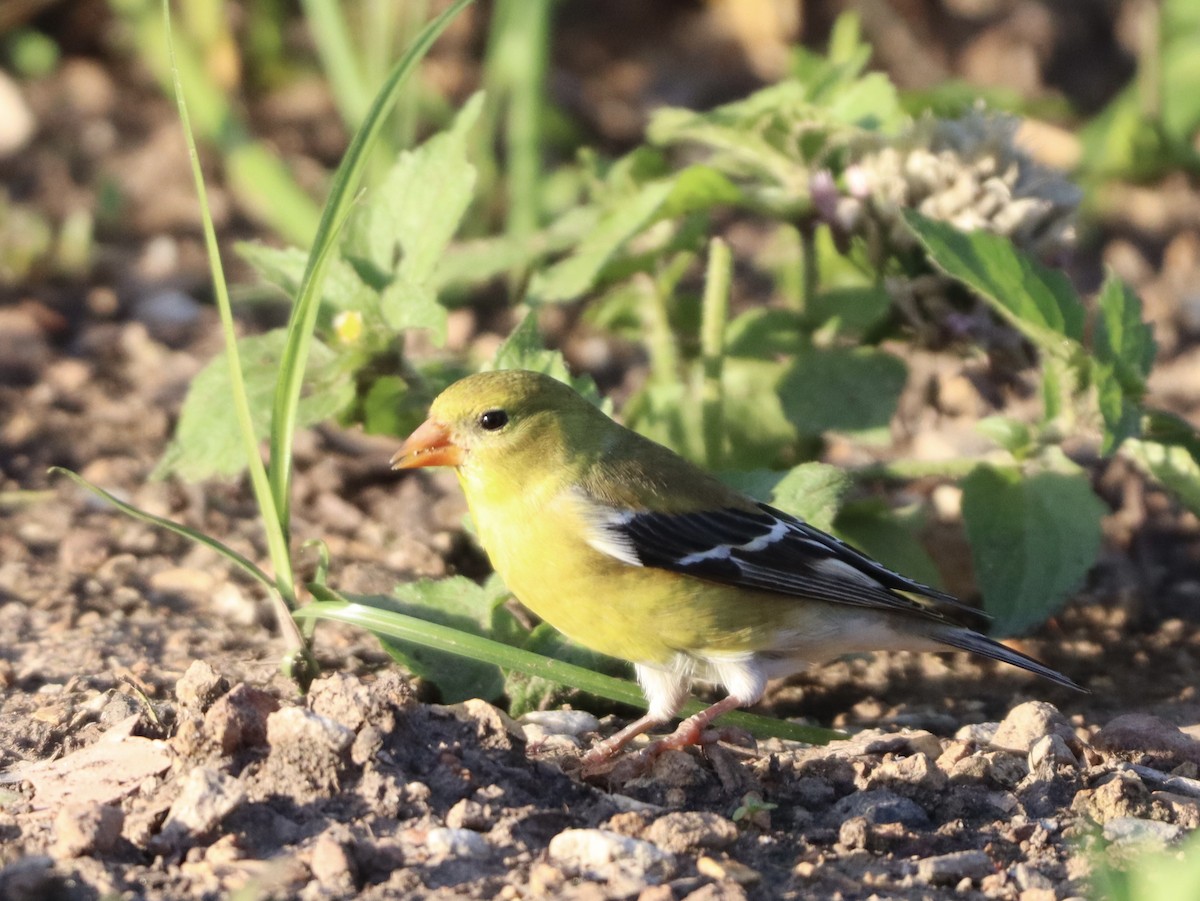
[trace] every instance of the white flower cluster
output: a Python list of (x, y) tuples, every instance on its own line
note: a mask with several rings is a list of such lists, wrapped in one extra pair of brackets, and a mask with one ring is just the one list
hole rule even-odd
[(1010, 238), (1018, 247), (1042, 258), (1053, 258), (1074, 244), (1074, 217), (1081, 198), (1081, 190), (1061, 174), (1033, 161), (1013, 140), (1020, 120), (976, 109), (961, 119), (942, 120), (931, 117), (921, 118), (898, 140), (860, 154), (844, 173), (845, 192), (836, 191), (829, 173), (817, 173), (810, 186), (818, 212), (841, 232), (865, 238), (873, 260), (881, 263), (887, 254), (913, 248), (915, 242), (902, 218), (903, 209), (914, 209), (931, 218), (946, 221), (966, 231), (982, 229)]

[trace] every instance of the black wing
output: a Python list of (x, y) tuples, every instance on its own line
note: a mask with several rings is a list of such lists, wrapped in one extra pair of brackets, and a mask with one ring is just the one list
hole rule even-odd
[(691, 513), (615, 512), (600, 523), (606, 535), (595, 546), (631, 563), (660, 568), (716, 582), (831, 602), (922, 615), (939, 619), (955, 614), (986, 621), (987, 615), (948, 594), (898, 574), (845, 543), (791, 515), (761, 503), (753, 510), (731, 508)]

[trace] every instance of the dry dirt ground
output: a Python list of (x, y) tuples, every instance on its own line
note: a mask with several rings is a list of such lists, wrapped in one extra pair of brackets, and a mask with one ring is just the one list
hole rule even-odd
[[(839, 661), (775, 692), (768, 707), (848, 729), (853, 738), (821, 749), (767, 741), (754, 752), (724, 745), (663, 756), (650, 772), (581, 778), (576, 757), (602, 725), (580, 710), (517, 721), (484, 702), (439, 707), (389, 664), (370, 636), (333, 626), (319, 629), (317, 648), (326, 673), (303, 698), (278, 672), (279, 647), (257, 588), (229, 572), (211, 552), (112, 512), (71, 486), (45, 479), (46, 465), (67, 464), (145, 508), (203, 528), (259, 559), (263, 554), (243, 487), (148, 481), (174, 403), (213, 339), (207, 310), (194, 326), (197, 339), (175, 348), (154, 338), (143, 321), (85, 322), (67, 352), (49, 350), (23, 379), (0, 388), (0, 454), (6, 477), (0, 533), (0, 769), (0, 897), (18, 899), (120, 896), (153, 898), (278, 897), (880, 898), (977, 897), (1036, 900), (1085, 894), (1089, 849), (1101, 835), (1119, 848), (1142, 842), (1173, 844), (1200, 823), (1200, 704), (1195, 695), (1200, 637), (1193, 621), (1153, 617), (1144, 629), (1111, 597), (1120, 567), (1114, 551), (1097, 585), (1027, 646), (1091, 690), (1081, 695), (959, 656), (886, 656)], [(337, 564), (331, 582), (360, 591), (480, 562), (459, 531), (463, 506), (451, 481), (388, 473), (388, 444), (325, 430), (306, 434), (299, 444), (295, 535), (324, 537)], [(1161, 588), (1179, 607), (1197, 588), (1178, 567)], [(1191, 546), (1179, 528), (1171, 537), (1176, 553)]]
[[(23, 87), (38, 134), (3, 173), (7, 192), (58, 222), (76, 202), (95, 205), (107, 178), (132, 202), (119, 222), (102, 225), (98, 253), (85, 277), (35, 276), (0, 295), (0, 899), (187, 898), (730, 898), (992, 898), (1043, 901), (1086, 895), (1095, 846), (1121, 858), (1143, 844), (1174, 846), (1200, 825), (1200, 527), (1127, 465), (1099, 467), (1095, 485), (1111, 508), (1102, 560), (1077, 599), (1023, 647), (1081, 682), (1091, 693), (1077, 694), (960, 655), (860, 657), (831, 664), (773, 690), (765, 710), (847, 730), (852, 739), (820, 749), (766, 741), (753, 750), (725, 745), (663, 755), (650, 772), (581, 777), (578, 751), (633, 711), (551, 711), (516, 722), (485, 702), (439, 707), (429, 689), (395, 670), (369, 634), (323, 624), (315, 645), (325, 672), (304, 698), (279, 673), (280, 648), (262, 594), (206, 550), (120, 515), (45, 470), (66, 465), (141, 507), (203, 529), (258, 561), (265, 556), (245, 486), (150, 480), (189, 380), (218, 347), (203, 267), (177, 124), (147, 78), (112, 65), (87, 37), (55, 76)], [(483, 558), (461, 531), (463, 506), (452, 479), (387, 472), (393, 444), (325, 428), (299, 437), (293, 535), (327, 542), (335, 565), (330, 582), (344, 590), (377, 591), (419, 576), (485, 572)], [(1130, 61), (1102, 33), (1011, 15), (977, 28), (938, 29), (934, 3), (906, 3), (909, 30), (868, 17), (883, 62), (922, 59), (906, 73), (914, 87), (957, 73), (989, 84), (1021, 74), (1020, 90), (1064, 89), (1086, 110), (1100, 105)], [(1079, 262), (1084, 283), (1107, 263), (1143, 295), (1163, 353), (1151, 386), (1153, 402), (1200, 422), (1200, 201), (1188, 184), (1136, 191), (1138, 230), (1110, 229)], [(696, 60), (672, 55), (655, 22), (626, 29), (659, 55), (652, 80), (595, 34), (596, 4), (574, 3), (564, 21), (559, 103), (584, 118), (614, 147), (635, 136), (646, 92), (682, 84), (692, 92), (671, 102), (709, 102), (742, 92), (769, 57), (710, 83), (695, 80)], [(911, 360), (914, 420), (898, 432), (953, 441), (977, 413), (957, 360)], [(215, 199), (224, 238), (258, 233), (217, 186)], [(640, 15), (633, 1), (604, 6), (603, 16)], [(830, 4), (813, 3), (815, 32), (828, 27)], [(1042, 15), (1050, 6), (1011, 2), (997, 6)], [(672, 40), (695, 53), (697, 33), (684, 30)], [(1092, 35), (1081, 48), (1046, 35)]]

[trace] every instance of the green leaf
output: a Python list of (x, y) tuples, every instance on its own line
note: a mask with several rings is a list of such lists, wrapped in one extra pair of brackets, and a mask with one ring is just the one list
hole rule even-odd
[[(457, 576), (439, 580), (424, 580), (396, 586), (393, 596), (352, 599), (377, 608), (405, 614), (481, 636), (492, 634), (496, 629), (496, 616), (515, 619), (499, 605), (508, 594), (497, 592), (495, 586), (481, 586), (464, 577)], [(474, 661), (455, 655), (406, 642), (383, 638), (383, 643), (390, 654), (412, 672), (436, 685), (445, 703), (454, 703), (471, 698), (496, 699), (504, 693), (504, 680), (498, 668), (490, 663)], [(510, 622), (504, 628), (514, 628)]]
[(813, 346), (800, 353), (779, 385), (779, 393), (787, 416), (804, 435), (820, 435), (827, 431), (856, 433), (883, 432), (882, 439), (887, 440), (886, 432), (907, 379), (907, 367), (900, 359), (888, 353), (870, 348), (817, 347)]
[(1018, 420), (1001, 416), (992, 416), (979, 420), (975, 425), (976, 431), (987, 437), (1006, 450), (1019, 460), (1027, 456), (1034, 446), (1034, 437), (1028, 425)]
[(1200, 464), (1194, 454), (1186, 446), (1147, 440), (1129, 439), (1122, 446), (1122, 452), (1136, 462), (1139, 467), (1174, 494), (1181, 504), (1194, 514), (1200, 517)]
[(811, 462), (794, 467), (786, 472), (763, 470), (728, 472), (719, 474), (722, 481), (745, 494), (772, 504), (782, 510), (803, 519), (817, 528), (827, 531), (831, 529), (842, 497), (850, 486), (851, 481), (845, 472), (836, 467), (821, 463)]
[[(798, 435), (781, 402), (780, 380), (785, 370), (779, 362), (730, 357), (725, 360), (722, 370), (722, 418), (729, 442), (724, 462), (731, 467), (747, 469), (765, 466), (773, 467), (794, 464), (797, 459), (788, 457), (786, 452), (795, 445)], [(690, 413), (696, 406), (688, 402), (685, 406)]]
[(838, 513), (835, 523), (836, 534), (893, 570), (930, 586), (937, 587), (941, 586), (941, 574), (919, 539), (918, 533), (921, 523), (919, 514), (907, 514), (892, 509), (879, 500), (872, 498), (846, 504)]
[(963, 482), (963, 515), (976, 575), (987, 611), (996, 617), (996, 630), (1003, 634), (1021, 633), (1041, 623), (1063, 605), (1071, 593), (1081, 586), (1101, 547), (1101, 518), (1107, 509), (1092, 491), (1088, 474), (1055, 449), (1049, 455), (1049, 466), (1026, 473), (1018, 468), (980, 464)]
[(966, 233), (947, 223), (930, 219), (912, 210), (905, 210), (906, 220), (926, 249), (932, 262), (948, 275), (964, 283), (1043, 350), (1061, 357), (1073, 357), (1084, 335), (1085, 313), (1083, 305), (1065, 274), (1042, 265), (1020, 251), (1005, 237), (981, 231)]
[(561, 353), (546, 349), (537, 325), (537, 313), (530, 310), (513, 330), (497, 351), (489, 367), (494, 370), (525, 369), (548, 375), (569, 385), (586, 398), (603, 409), (608, 409), (608, 405), (602, 401), (594, 381), (587, 375), (575, 376), (571, 374)]
[(1142, 321), (1141, 304), (1136, 294), (1110, 273), (1098, 296), (1099, 316), (1095, 329), (1092, 368), (1105, 429), (1102, 451), (1109, 454), (1126, 439), (1139, 434), (1142, 415), (1141, 402), (1156, 352), (1156, 347), (1151, 327)]
[(388, 285), (380, 301), (386, 324), (397, 330), (413, 327), (429, 328), (439, 344), (445, 339), (446, 312), (437, 302), (434, 275), (445, 249), (457, 230), (473, 196), (477, 170), (468, 160), (472, 128), (480, 116), (483, 94), (474, 95), (459, 112), (450, 128), (431, 138), (415, 150), (403, 153), (348, 231), (343, 249), (348, 257), (370, 263)]
[[(156, 477), (172, 473), (192, 482), (215, 476), (235, 476), (245, 469), (246, 461), (235, 412), (229, 399), (232, 392), (229, 369), (223, 354), (219, 354), (197, 375), (190, 386), (173, 439), (155, 471)], [(262, 335), (243, 338), (238, 343), (247, 398), (256, 435), (261, 441), (267, 434), (278, 369), (286, 337), (285, 330), (278, 329)], [(300, 401), (296, 421), (301, 426), (326, 420), (345, 410), (354, 399), (354, 385), (348, 374), (341, 369), (338, 355), (322, 343), (313, 341), (307, 392)]]
[[(257, 242), (248, 241), (235, 244), (235, 251), (253, 267), (262, 279), (277, 286), (292, 300), (296, 296), (306, 269), (308, 253), (297, 248), (276, 248)], [(322, 303), (335, 310), (355, 310), (365, 313), (376, 313), (379, 305), (377, 292), (368, 286), (349, 263), (339, 258), (331, 258), (322, 287)]]
[(533, 277), (529, 290), (530, 303), (539, 303), (571, 300), (580, 297), (594, 286), (605, 264), (632, 238), (655, 220), (675, 188), (675, 179), (665, 179), (645, 185), (634, 198), (623, 201), (620, 206), (603, 216), (592, 231), (585, 236), (570, 256)]

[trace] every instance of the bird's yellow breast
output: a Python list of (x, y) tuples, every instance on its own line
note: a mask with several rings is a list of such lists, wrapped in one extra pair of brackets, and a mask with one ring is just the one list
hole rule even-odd
[(520, 491), (497, 490), (493, 480), (476, 480), (460, 470), (460, 477), (479, 537), (496, 571), (520, 602), (557, 629), (584, 646), (612, 656), (643, 663), (666, 663), (678, 653), (733, 652), (758, 649), (773, 644), (773, 636), (786, 625), (788, 604), (785, 599), (741, 591), (662, 570), (632, 565), (593, 548), (587, 541), (588, 525), (578, 496), (549, 487), (525, 484)]

